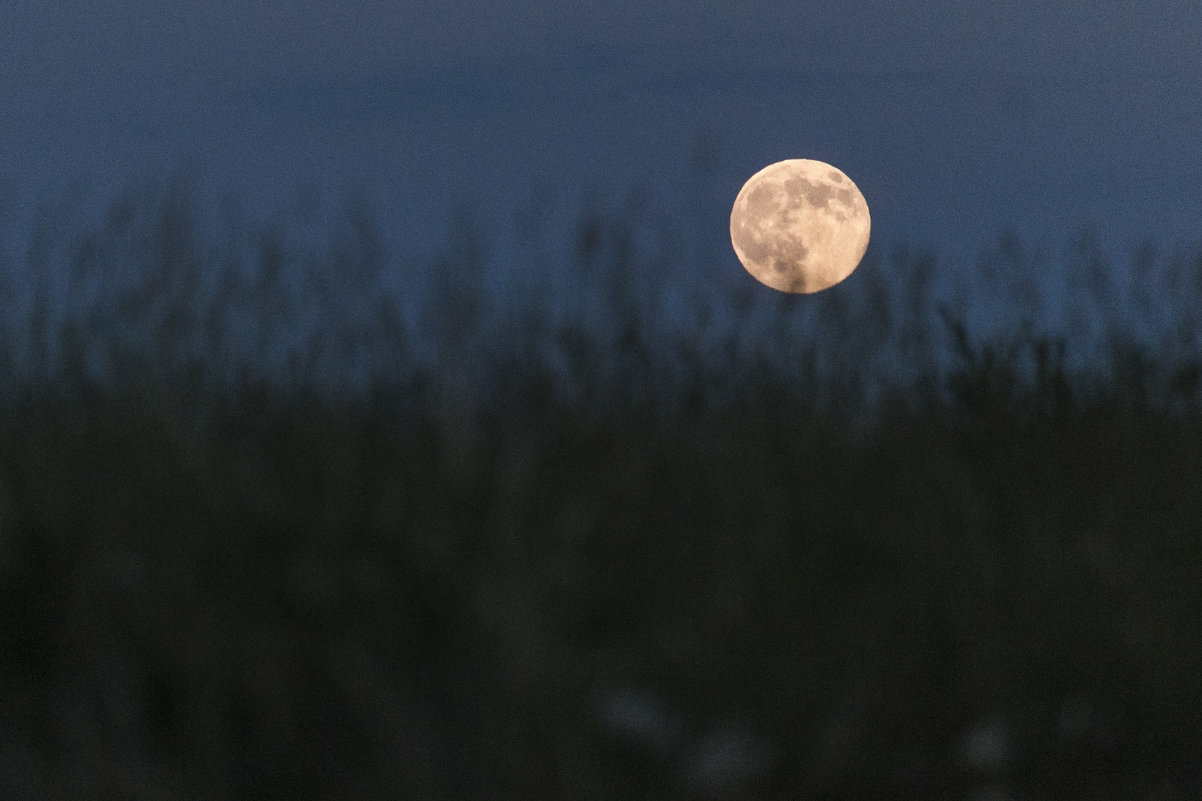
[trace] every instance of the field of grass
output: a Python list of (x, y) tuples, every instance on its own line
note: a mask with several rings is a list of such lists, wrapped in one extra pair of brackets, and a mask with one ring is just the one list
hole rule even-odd
[[(1022, 268), (1036, 257), (1007, 235), (987, 250), (961, 303), (928, 292), (945, 265), (923, 252), (872, 253), (850, 284), (816, 299), (772, 297), (750, 290), (664, 301), (685, 269), (673, 236), (639, 203), (585, 208), (573, 247), (545, 260), (573, 278), (500, 301), (488, 289), (487, 246), (464, 222), (425, 286), (390, 280), (410, 267), (387, 253), (362, 209), (334, 222), (326, 246), (299, 245), (284, 224), (204, 226), (186, 184), (119, 197), (101, 220), (72, 227), (53, 217), (25, 243), (7, 243), (6, 293), (14, 297), (0, 335), (0, 797), (41, 799), (899, 799), (1162, 800), (1202, 798), (1202, 357), (1196, 307), (1202, 292), (1202, 253), (1137, 252), (1130, 267), (1107, 268), (1085, 238), (1061, 266), (1073, 292), (1050, 311)], [(999, 297), (1013, 315), (991, 329), (970, 324), (973, 292)]]

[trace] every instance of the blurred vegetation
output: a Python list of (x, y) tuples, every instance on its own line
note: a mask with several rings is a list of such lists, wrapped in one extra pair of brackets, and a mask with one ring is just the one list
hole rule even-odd
[[(742, 276), (728, 285), (689, 273), (682, 240), (645, 195), (589, 200), (563, 254), (526, 232), (532, 269), (506, 294), (467, 211), (457, 216), (448, 253), (424, 274), (387, 252), (366, 208), (352, 204), (320, 244), (300, 241), (286, 219), (253, 226), (198, 208), (191, 183), (128, 192), (91, 224), (48, 212), (20, 251), (7, 242), (0, 374), (0, 797), (71, 799), (397, 798), (416, 799), (1195, 799), (1202, 794), (1202, 426), (1197, 298), (1202, 297), (1202, 254), (1137, 250), (1129, 266), (1108, 263), (1084, 235), (1057, 268), (1068, 289), (1055, 296), (1031, 277), (1048, 265), (1006, 233), (969, 269), (905, 247), (870, 256), (847, 283), (818, 297), (777, 297)], [(977, 312), (984, 296), (1006, 312), (991, 323)]]

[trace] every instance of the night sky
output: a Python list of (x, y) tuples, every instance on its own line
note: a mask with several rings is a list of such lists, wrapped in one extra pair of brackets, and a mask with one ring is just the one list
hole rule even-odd
[(957, 270), (972, 270), (976, 255), (1008, 227), (1054, 258), (1086, 227), (1120, 260), (1147, 238), (1169, 251), (1202, 242), (1202, 6), (1173, 2), (998, 2), (982, 8), (957, 2), (831, 4), (759, 0), (584, 4), (424, 2), (213, 0), (164, 4), (145, 0), (9, 0), (0, 13), (0, 172), (11, 200), (84, 183), (101, 195), (126, 182), (186, 166), (268, 208), (284, 205), (305, 188), (328, 200), (355, 187), (367, 193), (399, 258), (421, 262), (446, 248), (449, 210), (457, 204), (472, 208), (501, 271), (528, 269), (514, 243), (522, 214), (541, 198), (561, 213), (548, 224), (570, 227), (589, 192), (619, 198), (636, 186), (696, 241), (695, 268), (705, 279), (739, 274), (726, 229), (730, 204), (745, 178), (768, 163), (786, 158), (816, 158), (837, 165), (860, 185), (873, 214), (872, 253), (899, 243), (932, 249)]

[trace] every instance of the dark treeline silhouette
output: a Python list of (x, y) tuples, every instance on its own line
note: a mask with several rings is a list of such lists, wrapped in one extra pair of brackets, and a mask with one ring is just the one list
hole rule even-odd
[[(1202, 790), (1202, 423), (1197, 298), (1202, 297), (1202, 255), (1138, 250), (1129, 268), (1109, 264), (1084, 237), (1065, 259), (1064, 326), (1058, 333), (1031, 277), (1043, 258), (1006, 233), (971, 267), (981, 285), (938, 293), (942, 265), (927, 251), (872, 252), (851, 280), (821, 297), (779, 297), (746, 283), (707, 294), (681, 261), (683, 235), (658, 220), (646, 196), (586, 204), (575, 239), (561, 256), (531, 244), (531, 284), (507, 294), (491, 289), (487, 245), (465, 215), (454, 225), (452, 245), (420, 282), (386, 251), (367, 211), (353, 205), (320, 245), (298, 241), (285, 221), (253, 226), (199, 212), (187, 182), (119, 197), (95, 224), (45, 219), (21, 248), (9, 242), (0, 366), (0, 796), (8, 798), (807, 799), (1195, 799)], [(973, 323), (973, 291), (996, 297), (1006, 316)]]

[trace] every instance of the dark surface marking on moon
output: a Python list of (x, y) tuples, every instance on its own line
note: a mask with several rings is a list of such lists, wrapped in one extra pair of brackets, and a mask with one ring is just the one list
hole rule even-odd
[(772, 248), (765, 242), (757, 238), (743, 242), (743, 248), (748, 258), (757, 263), (760, 263), (766, 260), (771, 256)]
[(803, 177), (795, 177), (787, 180), (784, 185), (790, 196), (789, 208), (798, 208), (807, 203), (816, 208), (830, 211), (831, 200), (844, 207), (851, 206), (854, 194), (849, 189), (833, 187), (826, 183), (815, 183)]
[(831, 188), (823, 184), (815, 184), (802, 177), (795, 177), (786, 180), (784, 185), (790, 196), (790, 208), (800, 208), (808, 202), (812, 206), (825, 209), (831, 194)]
[(755, 188), (749, 195), (747, 201), (748, 217), (754, 219), (762, 219), (769, 216), (775, 216), (774, 212), (777, 206), (780, 193), (779, 189), (774, 185), (764, 185)]

